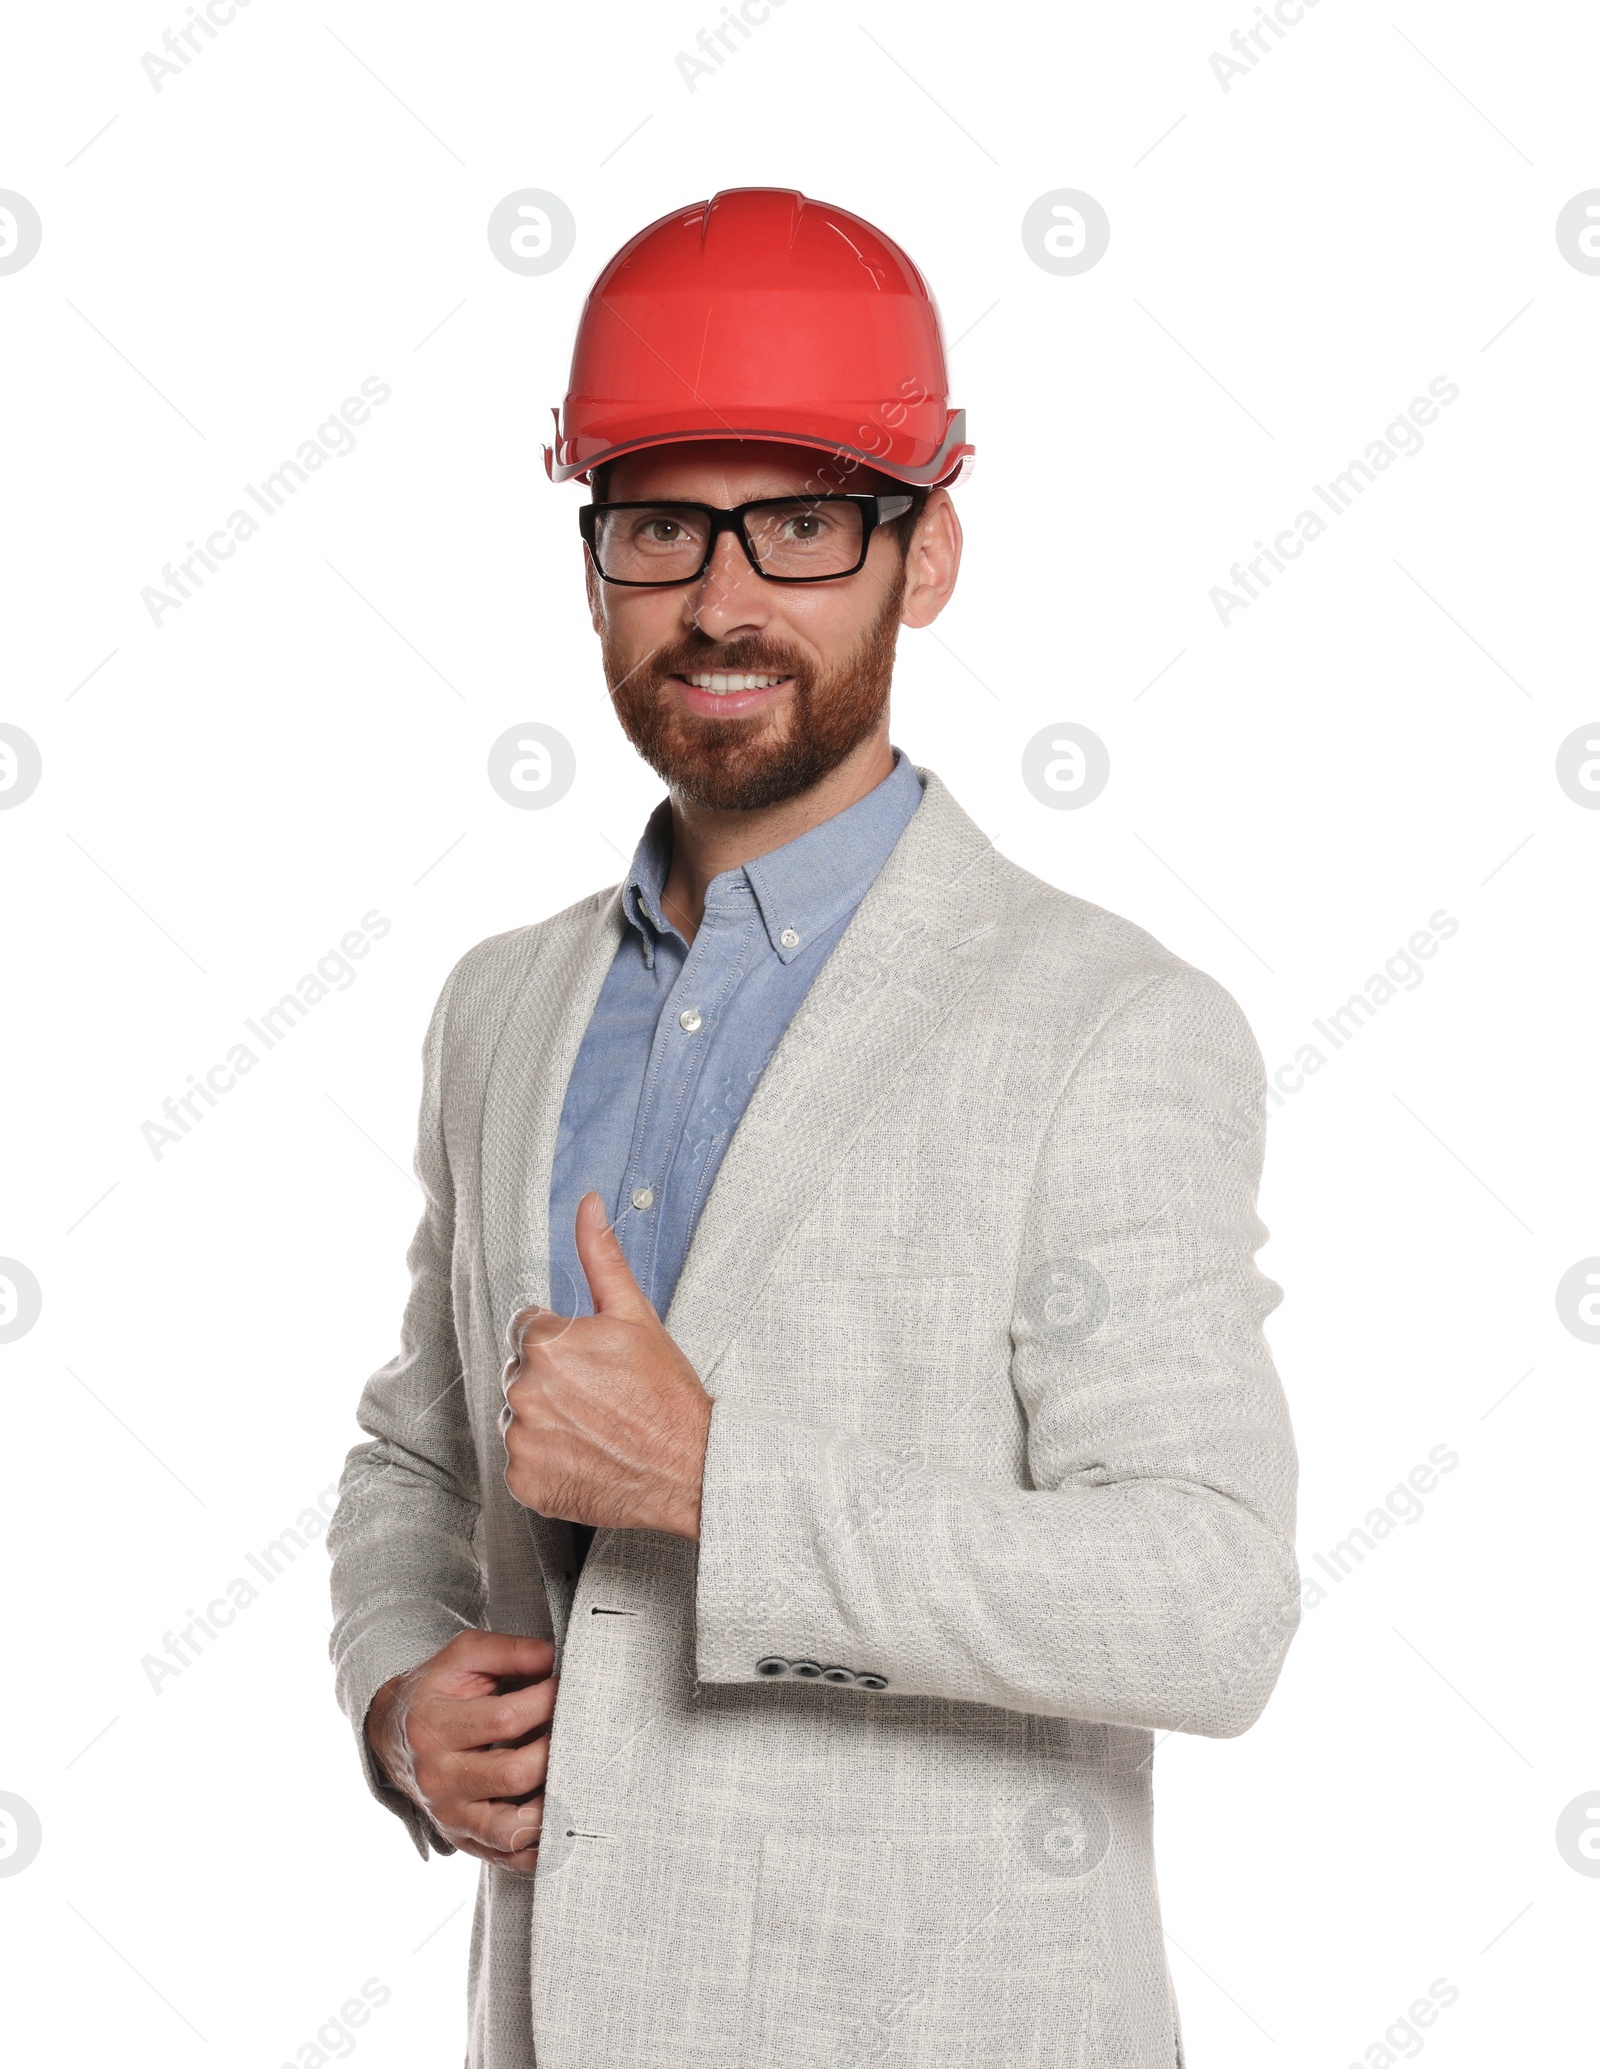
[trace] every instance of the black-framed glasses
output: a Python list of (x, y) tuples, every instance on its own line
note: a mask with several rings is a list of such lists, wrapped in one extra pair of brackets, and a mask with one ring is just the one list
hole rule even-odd
[(857, 573), (865, 563), (872, 534), (877, 525), (898, 519), (913, 507), (913, 496), (860, 494), (759, 500), (728, 509), (678, 501), (580, 505), (579, 526), (596, 569), (603, 581), (624, 586), (674, 586), (700, 580), (709, 568), (720, 533), (730, 531), (738, 538), (754, 571), (766, 580), (794, 583), (834, 580)]

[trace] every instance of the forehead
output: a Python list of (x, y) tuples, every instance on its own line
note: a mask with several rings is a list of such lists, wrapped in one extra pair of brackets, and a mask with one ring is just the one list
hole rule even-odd
[(724, 507), (773, 496), (871, 491), (877, 478), (864, 467), (848, 473), (825, 451), (774, 443), (729, 440), (665, 446), (625, 456), (612, 464), (606, 483), (606, 501), (666, 499), (707, 503)]

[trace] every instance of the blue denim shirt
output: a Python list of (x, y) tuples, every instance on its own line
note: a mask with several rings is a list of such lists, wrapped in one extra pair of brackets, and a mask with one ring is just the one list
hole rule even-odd
[[(665, 798), (649, 818), (622, 889), (627, 926), (599, 995), (567, 1086), (553, 1163), (550, 1203), (551, 1305), (559, 1313), (584, 1316), (594, 1311), (573, 1238), (577, 1203), (591, 1189), (600, 1191), (636, 1280), (661, 1315), (666, 1315), (699, 1216), (735, 1129), (768, 1059), (922, 798), (922, 783), (908, 757), (898, 748), (892, 773), (854, 805), (781, 847), (711, 880), (701, 924), (691, 945), (663, 913), (660, 898), (671, 860), (671, 810)], [(574, 1525), (581, 1562), (593, 1531)]]

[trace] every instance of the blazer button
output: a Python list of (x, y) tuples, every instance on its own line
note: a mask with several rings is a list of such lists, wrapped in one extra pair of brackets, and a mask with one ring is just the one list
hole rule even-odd
[(885, 1678), (879, 1675), (867, 1673), (855, 1675), (856, 1686), (872, 1690), (881, 1690), (886, 1688), (888, 1684)]
[(786, 1659), (775, 1656), (769, 1656), (757, 1661), (755, 1670), (759, 1675), (773, 1677), (787, 1674), (789, 1670), (789, 1663)]
[(837, 1685), (855, 1685), (857, 1677), (853, 1671), (841, 1666), (833, 1666), (823, 1669), (822, 1680)]
[(813, 1679), (822, 1677), (823, 1670), (819, 1664), (809, 1659), (790, 1662), (789, 1671), (795, 1678)]

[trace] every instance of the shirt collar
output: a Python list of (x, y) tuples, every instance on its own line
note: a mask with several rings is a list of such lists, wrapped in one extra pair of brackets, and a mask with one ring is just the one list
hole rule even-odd
[(635, 851), (622, 891), (622, 909), (640, 937), (647, 966), (654, 968), (654, 938), (673, 930), (662, 914), (660, 899), (670, 862), (671, 844), (670, 799), (664, 797), (651, 813)]
[(856, 908), (880, 871), (923, 796), (921, 781), (906, 754), (895, 748), (895, 765), (889, 776), (850, 807), (783, 846), (745, 864), (745, 874), (753, 890), (774, 951), (785, 964)]
[[(747, 885), (754, 897), (774, 953), (787, 964), (855, 908), (879, 873), (923, 796), (921, 780), (905, 752), (895, 747), (892, 773), (850, 807), (790, 842), (712, 880), (707, 898)], [(670, 800), (663, 799), (648, 819), (623, 886), (622, 908), (641, 936), (647, 965), (654, 966), (654, 937), (672, 930), (659, 905), (671, 857)]]

